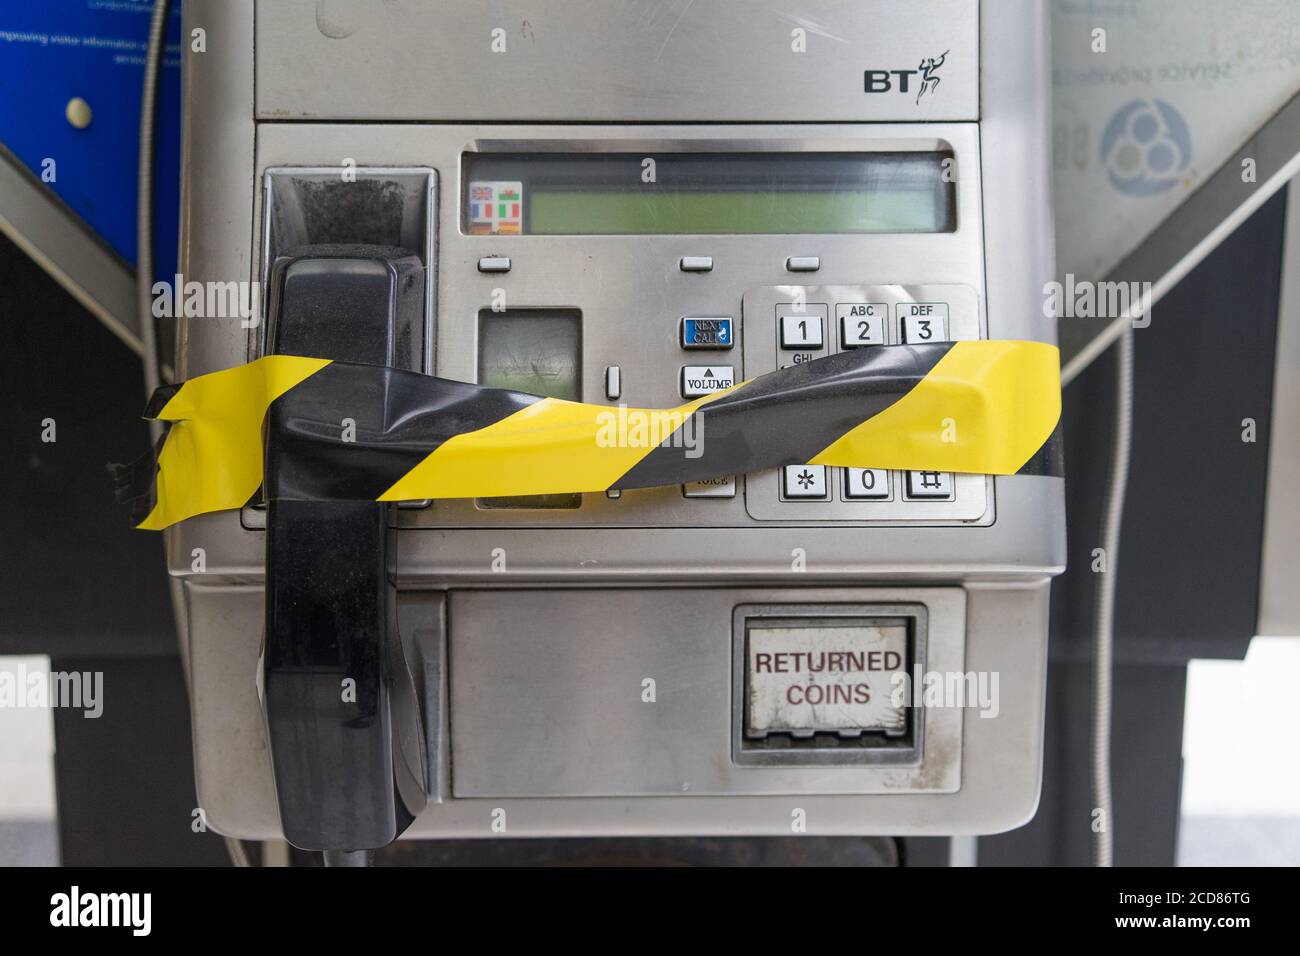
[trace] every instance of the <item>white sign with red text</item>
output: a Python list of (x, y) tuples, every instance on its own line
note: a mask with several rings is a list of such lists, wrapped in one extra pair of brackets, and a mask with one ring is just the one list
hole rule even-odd
[(851, 624), (830, 626), (750, 627), (746, 655), (746, 734), (759, 738), (771, 732), (801, 734), (820, 732), (902, 732), (907, 721), (903, 703), (893, 704), (891, 690), (894, 675), (907, 670), (907, 627), (903, 622), (874, 624)]

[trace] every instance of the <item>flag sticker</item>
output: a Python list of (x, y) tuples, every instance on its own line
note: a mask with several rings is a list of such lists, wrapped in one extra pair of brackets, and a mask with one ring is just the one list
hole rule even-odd
[(518, 181), (472, 181), (469, 190), (469, 233), (482, 235), (499, 234), (520, 234), (522, 230), (523, 207), (522, 198), (522, 183)]

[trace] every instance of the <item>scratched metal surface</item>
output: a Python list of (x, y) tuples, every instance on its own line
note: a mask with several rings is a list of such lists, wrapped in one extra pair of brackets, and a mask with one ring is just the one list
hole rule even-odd
[[(513, 0), (480, 5), (400, 0), (365, 6), (345, 0), (279, 0), (257, 5), (257, 106), (260, 119), (579, 121), (743, 121), (975, 120), (978, 107), (978, 4), (965, 0), (754, 2), (750, 0), (570, 0), (562, 5)], [(864, 70), (911, 70), (928, 59), (944, 60), (933, 84), (923, 92), (916, 77), (872, 96), (864, 92)]]

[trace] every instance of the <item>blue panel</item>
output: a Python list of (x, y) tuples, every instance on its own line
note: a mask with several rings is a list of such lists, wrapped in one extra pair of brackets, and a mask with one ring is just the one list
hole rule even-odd
[[(0, 0), (0, 141), (41, 178), (123, 258), (134, 265), (136, 257), (136, 215), (139, 109), (152, 0)], [(158, 275), (170, 277), (175, 271), (178, 230), (180, 142), (180, 3), (173, 1), (160, 94), (155, 160), (155, 259)], [(94, 119), (86, 129), (76, 130), (66, 118), (67, 103), (78, 96), (90, 104)]]

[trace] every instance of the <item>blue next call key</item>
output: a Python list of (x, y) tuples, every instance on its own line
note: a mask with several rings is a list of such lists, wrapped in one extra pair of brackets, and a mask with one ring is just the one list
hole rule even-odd
[(733, 347), (733, 320), (728, 317), (698, 317), (682, 319), (682, 347), (688, 349), (729, 349)]

